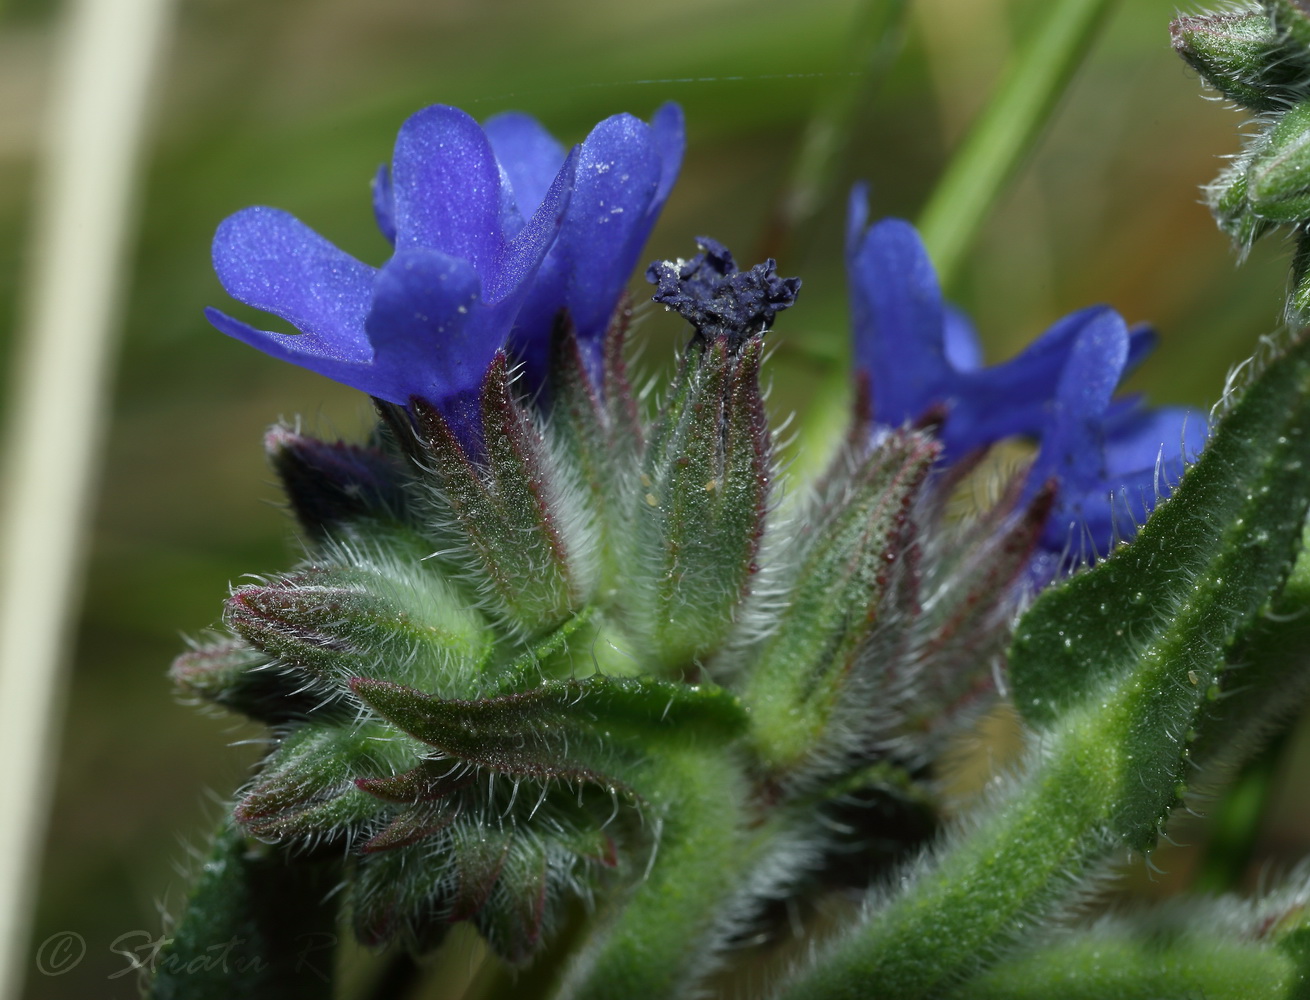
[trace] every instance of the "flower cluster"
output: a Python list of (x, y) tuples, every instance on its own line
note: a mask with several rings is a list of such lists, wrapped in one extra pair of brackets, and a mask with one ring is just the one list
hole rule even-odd
[[(666, 105), (649, 126), (625, 114), (605, 120), (569, 155), (525, 115), (501, 115), (481, 127), (456, 109), (431, 107), (408, 120), (373, 190), (378, 223), (396, 250), (379, 270), (354, 260), (281, 211), (248, 208), (220, 225), (213, 252), (220, 279), (235, 298), (294, 323), (300, 335), (268, 333), (211, 310), (220, 331), (374, 395), (382, 422), (366, 446), (318, 441), (281, 426), (266, 447), (309, 545), (293, 571), (236, 588), (224, 608), (227, 633), (178, 659), (172, 676), (185, 691), (268, 723), (275, 738), (231, 814), (242, 836), (333, 859), (359, 939), (427, 949), (456, 921), (470, 920), (507, 961), (527, 962), (580, 897), (615, 905), (567, 973), (566, 996), (622, 996), (615, 983), (658, 983), (647, 995), (684, 995), (731, 935), (806, 872), (855, 885), (846, 854), (882, 843), (881, 865), (904, 861), (938, 822), (929, 768), (990, 701), (1029, 583), (1050, 580), (1074, 524), (1105, 549), (1114, 530), (1109, 494), (1151, 506), (1160, 472), (1175, 472), (1181, 415), (1112, 399), (1123, 373), (1151, 344), (1108, 309), (1087, 309), (1061, 321), (1015, 361), (985, 369), (969, 324), (946, 304), (915, 230), (894, 219), (869, 226), (863, 189), (852, 200), (848, 249), (860, 391), (848, 432), (826, 471), (787, 509), (760, 381), (766, 331), (795, 302), (801, 281), (777, 276), (774, 260), (741, 271), (725, 247), (702, 237), (698, 256), (650, 265), (656, 297), (694, 327), (674, 377), (647, 412), (625, 375), (623, 287), (679, 167), (681, 112)], [(959, 523), (946, 513), (958, 477), (980, 450), (1015, 434), (1038, 441), (1037, 459), (992, 508)]]
[[(300, 329), (299, 336), (262, 331), (212, 308), (207, 314), (216, 328), (255, 347), (401, 406), (416, 396), (438, 406), (469, 440), (478, 421), (470, 401), (497, 350), (508, 349), (522, 366), (527, 391), (544, 388), (553, 331), (561, 321), (571, 324), (592, 373), (598, 366), (599, 344), (680, 165), (684, 142), (681, 112), (666, 104), (648, 125), (627, 114), (606, 119), (569, 155), (533, 118), (517, 113), (498, 115), (481, 127), (458, 109), (436, 106), (413, 115), (401, 129), (390, 170), (383, 166), (373, 184), (377, 224), (397, 250), (379, 270), (360, 263), (284, 212), (262, 206), (241, 211), (221, 224), (214, 242), (214, 265), (227, 291), (245, 304), (277, 314)], [(860, 185), (851, 194), (847, 247), (857, 371), (869, 380), (877, 424), (895, 427), (940, 411), (943, 460), (950, 463), (1008, 437), (1024, 436), (1041, 444), (1026, 485), (1029, 498), (1051, 477), (1059, 483), (1058, 501), (1043, 538), (1047, 551), (1087, 559), (1128, 537), (1205, 441), (1205, 419), (1194, 410), (1145, 408), (1138, 399), (1113, 399), (1118, 383), (1149, 353), (1155, 335), (1102, 306), (1084, 309), (1060, 320), (1014, 360), (987, 369), (968, 318), (944, 302), (930, 260), (913, 226), (892, 218), (868, 226), (867, 191)]]

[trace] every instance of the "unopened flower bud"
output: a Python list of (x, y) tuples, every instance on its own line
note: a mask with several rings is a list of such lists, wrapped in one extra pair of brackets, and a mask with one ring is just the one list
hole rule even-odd
[(1284, 83), (1290, 72), (1287, 60), (1280, 50), (1279, 38), (1266, 16), (1258, 12), (1243, 12), (1178, 17), (1171, 25), (1172, 44), (1180, 56), (1200, 74), (1205, 81), (1233, 100), (1253, 110), (1272, 110), (1285, 104), (1278, 91), (1278, 84)]
[(1270, 131), (1267, 142), (1254, 156), (1247, 171), (1246, 192), (1248, 201), (1256, 214), (1271, 221), (1298, 223), (1310, 217), (1310, 102), (1301, 102), (1286, 112)]

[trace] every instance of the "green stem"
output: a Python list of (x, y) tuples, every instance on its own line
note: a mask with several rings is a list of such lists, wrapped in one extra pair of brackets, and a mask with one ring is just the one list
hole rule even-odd
[(1042, 20), (1012, 61), (1004, 79), (951, 162), (919, 219), (919, 228), (944, 287), (952, 282), (964, 253), (976, 235), (987, 212), (1026, 153), (1031, 149), (1116, 0), (1059, 0), (1050, 5)]
[(1104, 826), (1114, 804), (1103, 795), (1066, 795), (1066, 789), (1106, 792), (1106, 762), (1099, 720), (1088, 719), (1063, 742), (1063, 751), (1032, 772), (987, 822), (943, 856), (941, 863), (923, 874), (910, 889), (818, 961), (808, 975), (780, 994), (786, 1000), (855, 1000), (868, 996), (871, 983), (879, 995), (904, 1000), (934, 997), (965, 979), (982, 957), (1011, 943), (1026, 915), (1046, 914), (1064, 893), (1067, 880), (1085, 878), (1110, 847)]
[(1138, 934), (1090, 933), (1027, 953), (1013, 961), (1002, 963), (951, 995), (952, 1000), (1086, 1000), (1114, 997), (1118, 1000), (1241, 1000), (1252, 997), (1292, 1000), (1299, 996), (1300, 975), (1295, 962), (1278, 949), (1246, 942), (1197, 935), (1170, 938), (1129, 927)]
[(720, 754), (696, 749), (670, 750), (653, 763), (653, 786), (677, 791), (677, 797), (664, 812), (656, 859), (644, 879), (614, 911), (601, 914), (593, 933), (566, 974), (558, 996), (577, 1000), (612, 1000), (623, 996), (648, 1000), (686, 996), (691, 982), (704, 971), (716, 940), (716, 919), (739, 885), (744, 866), (756, 855), (743, 841), (745, 788), (737, 765)]

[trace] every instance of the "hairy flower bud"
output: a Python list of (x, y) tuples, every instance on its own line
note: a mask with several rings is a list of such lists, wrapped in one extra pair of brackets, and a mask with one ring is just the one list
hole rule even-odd
[(1205, 81), (1231, 99), (1252, 110), (1261, 111), (1274, 110), (1286, 104), (1285, 90), (1304, 71), (1283, 52), (1279, 34), (1262, 12), (1247, 12), (1182, 16), (1173, 21), (1170, 27), (1174, 49)]
[(1256, 150), (1247, 168), (1246, 196), (1254, 212), (1262, 218), (1274, 221), (1295, 223), (1310, 218), (1310, 100), (1298, 104), (1285, 112), (1269, 132), (1266, 142)]

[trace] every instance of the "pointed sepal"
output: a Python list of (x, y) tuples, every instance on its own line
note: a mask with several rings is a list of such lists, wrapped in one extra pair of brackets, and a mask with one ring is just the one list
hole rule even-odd
[(343, 691), (348, 678), (359, 675), (388, 677), (400, 680), (420, 677), (452, 693), (474, 687), (490, 652), (491, 636), (483, 617), (427, 563), (412, 553), (348, 550), (337, 552), (341, 564), (310, 565), (299, 571), (266, 583), (247, 585), (236, 589), (226, 604), (226, 622), (232, 630), (263, 654), (314, 679), (328, 692)]
[(361, 678), (352, 681), (353, 692), (374, 712), (452, 760), (514, 778), (596, 784), (613, 791), (627, 791), (633, 762), (642, 760), (644, 751), (661, 741), (708, 737), (723, 743), (736, 738), (745, 728), (745, 714), (735, 698), (722, 689), (710, 686), (695, 687), (650, 679), (595, 676), (581, 680), (547, 682), (536, 689), (473, 700), (443, 699), (402, 685)]
[(901, 717), (895, 729), (899, 756), (925, 762), (940, 754), (944, 740), (958, 733), (993, 701), (996, 677), (1012, 635), (1014, 614), (1029, 596), (1028, 570), (1058, 495), (1057, 482), (1047, 482), (1025, 503), (1018, 502), (1022, 479), (1016, 476), (1007, 495), (967, 525), (953, 532), (940, 524), (933, 529), (933, 553), (925, 557), (921, 596), (922, 613), (914, 620), (909, 641), (917, 667), (904, 679), (889, 678), (889, 693), (898, 694)]
[(417, 761), (416, 745), (377, 723), (359, 725), (301, 726), (284, 736), (250, 785), (243, 790), (233, 811), (236, 822), (251, 835), (270, 842), (291, 842), (309, 845), (348, 841), (366, 824), (391, 812), (383, 801), (358, 786), (357, 778), (384, 775), (412, 767)]
[[(856, 453), (839, 456), (837, 464), (851, 466), (845, 475), (834, 473), (825, 478), (826, 490), (815, 497), (790, 559), (791, 587), (767, 636), (749, 652), (752, 665), (746, 694), (761, 756), (781, 773), (794, 772), (812, 758), (828, 759), (852, 751), (875, 721), (864, 700), (851, 697), (851, 690), (865, 690), (897, 657), (877, 661), (869, 653), (879, 630), (901, 635), (911, 622), (900, 606), (914, 604), (917, 596), (914, 507), (941, 448), (930, 435), (910, 429), (889, 432), (875, 448), (860, 444)], [(838, 717), (852, 713), (865, 716), (854, 730)]]
[(1287, 110), (1278, 118), (1262, 143), (1255, 151), (1247, 168), (1246, 197), (1254, 212), (1263, 219), (1279, 222), (1297, 223), (1310, 218), (1310, 101), (1302, 101)]
[(302, 692), (303, 681), (277, 666), (271, 657), (238, 638), (218, 637), (194, 645), (191, 649), (175, 658), (168, 675), (182, 696), (200, 699), (269, 724), (277, 724), (303, 716), (323, 700)]
[(634, 480), (645, 447), (623, 364), (622, 327), (616, 320), (602, 345), (604, 350), (601, 386), (593, 376), (589, 359), (571, 326), (558, 329), (552, 349), (551, 385), (552, 389), (550, 426), (561, 450), (570, 459), (594, 519), (603, 589), (625, 574), (617, 555), (619, 540), (628, 532), (628, 511), (624, 504), (623, 485)]
[(1232, 239), (1240, 254), (1245, 254), (1256, 240), (1275, 227), (1275, 221), (1259, 216), (1247, 197), (1248, 183), (1248, 170), (1253, 155), (1248, 152), (1239, 157), (1217, 180), (1206, 189), (1207, 200), (1219, 228)]
[(507, 357), (498, 352), (483, 380), (479, 397), (480, 417), (484, 438), (484, 453), (471, 455), (441, 411), (417, 399), (411, 405), (425, 449), (428, 482), (433, 490), (433, 515), (442, 522), (444, 554), (477, 592), (488, 612), (515, 630), (533, 636), (558, 625), (586, 603), (595, 584), (597, 557), (591, 512), (580, 495), (572, 469), (557, 462), (536, 420), (515, 396)]
[(722, 648), (750, 595), (760, 587), (758, 558), (769, 508), (773, 473), (772, 444), (759, 385), (759, 369), (764, 349), (762, 335), (739, 341), (723, 335), (706, 344), (695, 340), (689, 348), (679, 378), (652, 432), (636, 491), (630, 547), (624, 557), (633, 578), (630, 605), (639, 653), (665, 668), (686, 669)]

